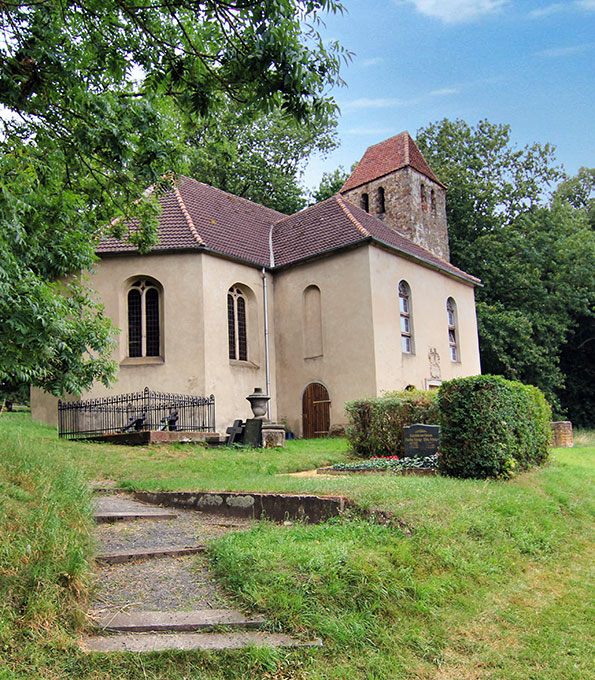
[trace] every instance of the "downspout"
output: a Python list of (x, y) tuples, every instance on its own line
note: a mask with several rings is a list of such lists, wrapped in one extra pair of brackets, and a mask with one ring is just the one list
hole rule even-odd
[[(264, 321), (265, 351), (265, 368), (266, 394), (271, 395), (270, 370), (270, 357), (269, 334), (268, 303), (268, 282), (265, 268), (263, 265), (262, 269), (263, 291)], [(274, 224), (271, 224), (269, 231), (269, 250), (270, 268), (274, 267), (274, 256), (272, 235)], [(267, 402), (267, 416), (270, 420), (271, 407), (271, 398)]]
[[(262, 268), (263, 292), (264, 320), (265, 357), (265, 366), (266, 394), (270, 396), (270, 362), (269, 339), (268, 305), (268, 296), (267, 279), (265, 267)], [(270, 398), (267, 402), (267, 418), (270, 419)]]

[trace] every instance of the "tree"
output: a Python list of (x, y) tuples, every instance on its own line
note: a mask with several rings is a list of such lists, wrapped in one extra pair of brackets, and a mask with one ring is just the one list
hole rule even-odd
[[(328, 117), (335, 108), (327, 89), (337, 81), (340, 56), (349, 56), (336, 45), (324, 45), (316, 29), (321, 11), (343, 11), (337, 0), (276, 0), (270, 3), (253, 0), (149, 0), (140, 4), (119, 0), (28, 0), (3, 4), (0, 13), (0, 104), (3, 108), (0, 141), (0, 340), (4, 350), (0, 359), (0, 381), (29, 381), (54, 393), (79, 392), (95, 380), (109, 381), (114, 371), (109, 359), (112, 328), (80, 277), (72, 274), (91, 268), (94, 260), (93, 245), (107, 225), (113, 234), (126, 236), (144, 252), (153, 244), (158, 210), (156, 198), (168, 185), (170, 174), (185, 169), (184, 131), (233, 102), (255, 112), (279, 109), (303, 121)], [(138, 201), (139, 193), (151, 184), (155, 192)], [(135, 218), (134, 229), (125, 228)]]
[(306, 202), (299, 180), (303, 171), (303, 163), (313, 152), (326, 153), (337, 146), (336, 127), (336, 115), (334, 111), (300, 123), (294, 118), (278, 110), (256, 116), (248, 109), (231, 107), (215, 118), (208, 118), (203, 126), (192, 131), (187, 139), (190, 147), (188, 174), (194, 178), (287, 214), (292, 214), (305, 207)]
[(338, 193), (347, 180), (350, 174), (345, 170), (343, 166), (339, 166), (335, 171), (323, 173), (319, 186), (312, 194), (312, 196), (314, 203), (320, 202)]
[(586, 213), (560, 198), (549, 200), (548, 192), (562, 176), (561, 170), (554, 165), (553, 148), (536, 144), (519, 150), (511, 144), (509, 127), (481, 121), (475, 129), (462, 121), (444, 120), (418, 132), (418, 144), (436, 173), (448, 186), (447, 212), (453, 264), (481, 277), (484, 287), (477, 290), (477, 307), (482, 370), (537, 385), (542, 389), (559, 414), (565, 379), (561, 364), (562, 351), (582, 317), (591, 317), (595, 306), (595, 237), (587, 222)]

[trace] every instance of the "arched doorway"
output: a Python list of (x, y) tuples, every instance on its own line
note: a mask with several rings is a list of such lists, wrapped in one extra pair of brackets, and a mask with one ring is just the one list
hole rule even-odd
[(302, 437), (307, 438), (324, 437), (328, 435), (330, 424), (330, 401), (329, 394), (325, 386), (319, 383), (310, 383), (304, 391), (302, 401), (302, 410), (303, 418)]

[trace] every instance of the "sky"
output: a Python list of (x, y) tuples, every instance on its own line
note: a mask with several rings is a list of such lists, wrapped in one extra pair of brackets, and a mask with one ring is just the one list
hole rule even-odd
[(595, 0), (569, 0), (554, 2), (534, 0), (342, 0), (347, 12), (325, 18), (324, 41), (336, 40), (354, 54), (350, 63), (342, 68), (341, 75), (346, 84), (331, 91), (341, 110), (338, 131), (341, 147), (325, 158), (314, 157), (306, 169), (302, 183), (309, 188), (317, 186), (324, 171), (332, 171), (341, 164), (347, 169), (362, 156), (366, 148), (407, 129), (414, 138), (418, 129), (443, 119), (461, 119), (472, 125), (485, 118), (494, 123), (510, 124), (512, 141), (520, 147), (537, 142), (554, 144), (557, 160), (571, 176), (582, 166), (595, 167)]

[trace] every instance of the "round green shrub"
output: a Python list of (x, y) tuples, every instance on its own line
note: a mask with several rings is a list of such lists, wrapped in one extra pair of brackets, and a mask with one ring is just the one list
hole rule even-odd
[(514, 472), (541, 464), (547, 459), (551, 434), (551, 410), (543, 395), (537, 388), (496, 376), (485, 375), (456, 379), (443, 383), (438, 393), (439, 418), (441, 427), (440, 460), (440, 470), (447, 475), (465, 478), (510, 477)]

